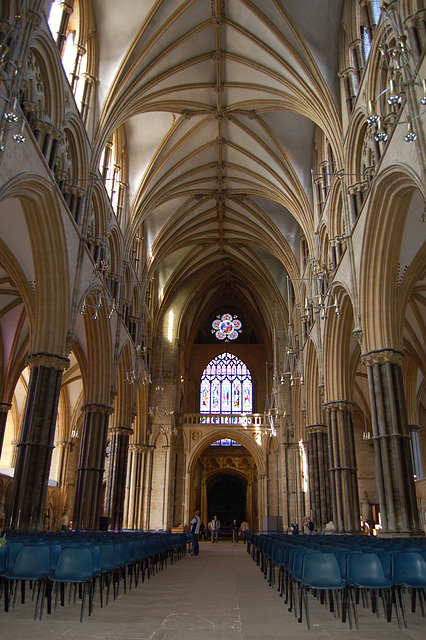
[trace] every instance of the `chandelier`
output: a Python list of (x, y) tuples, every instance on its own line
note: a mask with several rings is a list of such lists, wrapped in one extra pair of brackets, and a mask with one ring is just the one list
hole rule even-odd
[(151, 376), (148, 369), (148, 365), (146, 357), (147, 351), (146, 347), (141, 347), (141, 345), (137, 345), (136, 352), (136, 356), (135, 363), (132, 370), (126, 372), (126, 376), (125, 381), (126, 383), (138, 385), (140, 383), (143, 385), (152, 383)]
[[(413, 128), (413, 122), (426, 113), (426, 80), (420, 78), (413, 55), (407, 44), (407, 38), (401, 30), (388, 7), (390, 3), (385, 2), (381, 4), (382, 14), (381, 22), (383, 41), (379, 46), (380, 56), (379, 70), (379, 82), (386, 81), (386, 86), (379, 86), (377, 96), (368, 102), (368, 110), (367, 125), (377, 127), (374, 137), (377, 142), (386, 142), (389, 137), (387, 130), (388, 126), (407, 125), (407, 131), (404, 137), (404, 142), (411, 143), (417, 141), (417, 135)], [(396, 121), (396, 111), (405, 103), (408, 111), (406, 119)], [(378, 104), (381, 111), (386, 111), (386, 104), (393, 109), (386, 115), (380, 115), (377, 111)], [(392, 37), (388, 38), (391, 32)]]
[(84, 316), (89, 310), (93, 310), (94, 312), (92, 316), (92, 320), (99, 320), (100, 318), (99, 313), (102, 309), (106, 309), (107, 316), (110, 320), (117, 311), (114, 298), (110, 299), (98, 292), (96, 296), (96, 300), (95, 304), (90, 304), (86, 296), (83, 299), (80, 309), (80, 314)]
[(335, 315), (340, 315), (340, 309), (337, 298), (332, 289), (332, 279), (330, 271), (325, 263), (322, 264), (315, 258), (311, 260), (309, 267), (309, 273), (307, 278), (299, 279), (306, 283), (306, 294), (304, 300), (304, 305), (301, 319), (303, 323), (307, 323), (313, 320), (314, 314), (319, 314), (320, 320), (327, 320), (328, 316), (328, 311), (333, 308)]
[(19, 145), (25, 142), (24, 130), (25, 126), (25, 120), (19, 107), (20, 72), (22, 67), (22, 63), (19, 58), (21, 40), (22, 12), (26, 0), (22, 0), (19, 10), (15, 15), (14, 19), (3, 39), (0, 45), (0, 83), (6, 92), (0, 94), (0, 152), (5, 150), (5, 135), (8, 131), (16, 130), (13, 136), (14, 141)]

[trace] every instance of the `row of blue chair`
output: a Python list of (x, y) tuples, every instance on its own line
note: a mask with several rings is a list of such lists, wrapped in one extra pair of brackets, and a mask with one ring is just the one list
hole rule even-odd
[(278, 589), (290, 611), (294, 611), (301, 623), (304, 607), (308, 627), (310, 629), (307, 592), (311, 591), (324, 602), (328, 599), (330, 610), (345, 622), (347, 618), (352, 629), (352, 613), (358, 629), (358, 618), (357, 605), (361, 596), (364, 606), (369, 607), (379, 617), (378, 600), (382, 600), (386, 619), (390, 622), (394, 605), (399, 628), (403, 619), (404, 627), (408, 627), (403, 595), (406, 588), (411, 592), (412, 613), (416, 612), (416, 596), (418, 596), (423, 617), (426, 582), (426, 541), (422, 539), (365, 540), (365, 536), (295, 536), (262, 534), (249, 536), (247, 548), (272, 588), (276, 586), (276, 571), (278, 570)]
[(81, 604), (80, 622), (83, 620), (86, 599), (89, 603), (88, 611), (91, 616), (96, 589), (99, 589), (101, 608), (104, 603), (103, 592), (106, 587), (106, 605), (108, 601), (111, 583), (113, 587), (114, 599), (118, 596), (121, 580), (127, 592), (127, 577), (131, 590), (133, 579), (136, 588), (141, 575), (142, 581), (166, 567), (169, 559), (173, 562), (186, 554), (187, 534), (132, 532), (58, 532), (53, 534), (7, 534), (7, 542), (0, 550), (0, 594), (4, 590), (4, 610), (8, 612), (11, 600), (15, 607), (19, 586), (21, 594), (21, 603), (25, 605), (25, 586), (28, 581), (33, 588), (33, 596), (36, 600), (34, 618), (42, 618), (44, 601), (47, 600), (47, 612), (51, 614), (53, 594), (55, 611), (60, 597), (61, 606), (65, 605), (65, 587), (69, 585), (69, 602), (74, 590), (74, 603), (78, 587)]

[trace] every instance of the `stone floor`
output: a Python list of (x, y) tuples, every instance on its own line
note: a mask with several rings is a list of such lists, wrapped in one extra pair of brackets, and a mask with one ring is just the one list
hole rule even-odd
[(201, 542), (199, 557), (188, 556), (126, 594), (121, 593), (118, 599), (101, 609), (97, 601), (90, 619), (85, 612), (83, 623), (79, 622), (80, 604), (68, 604), (40, 620), (33, 621), (33, 604), (30, 600), (24, 605), (19, 603), (7, 613), (0, 609), (0, 640), (52, 640), (82, 638), (86, 640), (259, 640), (322, 638), (340, 640), (370, 637), (376, 640), (423, 640), (426, 636), (426, 620), (422, 618), (420, 610), (412, 614), (406, 597), (408, 628), (399, 629), (395, 620), (388, 624), (380, 611), (380, 620), (368, 610), (359, 609), (359, 630), (350, 629), (310, 595), (309, 600), (311, 628), (308, 632), (305, 619), (300, 625), (275, 590), (271, 589), (241, 543), (234, 546), (228, 541), (213, 545), (208, 542)]

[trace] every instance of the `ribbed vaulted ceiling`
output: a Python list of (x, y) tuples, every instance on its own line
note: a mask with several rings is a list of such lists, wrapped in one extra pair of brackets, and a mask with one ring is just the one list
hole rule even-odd
[(154, 268), (161, 271), (170, 285), (175, 277), (191, 276), (203, 267), (225, 260), (232, 279), (238, 271), (262, 273), (283, 291), (283, 265), (288, 273), (295, 273), (299, 233), (312, 234), (311, 169), (314, 126), (319, 125), (333, 145), (342, 135), (336, 99), (337, 77), (337, 41), (341, 1), (330, 3), (326, 0), (128, 0), (117, 3), (113, 0), (94, 0), (99, 37), (101, 106), (98, 133), (99, 152), (112, 132), (121, 125), (125, 126), (132, 219), (127, 239), (129, 243), (143, 220)]

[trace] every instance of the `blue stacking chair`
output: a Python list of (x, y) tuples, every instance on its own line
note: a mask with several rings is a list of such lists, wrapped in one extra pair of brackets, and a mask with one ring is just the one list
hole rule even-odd
[(6, 545), (3, 545), (0, 549), (0, 596), (1, 598), (3, 594), (4, 574), (7, 570), (8, 566), (8, 549)]
[(74, 600), (77, 585), (83, 586), (82, 597), (82, 601), (80, 617), (80, 623), (83, 619), (87, 590), (89, 593), (89, 615), (91, 615), (92, 609), (92, 605), (93, 579), (92, 554), (90, 549), (86, 547), (67, 547), (62, 549), (56, 568), (53, 574), (49, 576), (49, 580), (56, 584), (55, 610), (57, 605), (58, 587), (59, 587), (61, 598), (61, 606), (65, 605), (65, 588), (68, 583), (70, 586), (70, 599), (71, 597), (71, 586), (74, 585)]
[(114, 542), (113, 544), (115, 556), (115, 562), (116, 568), (114, 574), (114, 582), (115, 580), (114, 591), (117, 586), (117, 595), (118, 595), (121, 578), (123, 578), (124, 586), (124, 593), (127, 594), (126, 571), (126, 564), (125, 545), (120, 542)]
[[(358, 590), (366, 594), (371, 593), (372, 612), (379, 617), (378, 596), (382, 598), (387, 619), (390, 623), (393, 597), (393, 581), (385, 576), (383, 570), (380, 560), (375, 553), (349, 553), (347, 557), (347, 572), (346, 579), (351, 603), (353, 608), (356, 627), (358, 630), (358, 618), (356, 604), (356, 596), (355, 591)], [(397, 610), (397, 616), (399, 616), (398, 608)]]
[(416, 593), (418, 595), (423, 617), (425, 617), (424, 600), (423, 590), (426, 589), (426, 565), (425, 561), (420, 553), (415, 551), (411, 552), (397, 552), (392, 552), (391, 559), (391, 576), (398, 594), (402, 610), (403, 618), (405, 627), (407, 627), (407, 623), (404, 604), (401, 592), (401, 587), (405, 587), (409, 589), (411, 594), (411, 609), (414, 614), (416, 610)]
[[(113, 581), (114, 601), (116, 597), (115, 588), (115, 582), (113, 578), (116, 567), (114, 548), (113, 544), (104, 543), (106, 544), (99, 544), (101, 564), (101, 583), (100, 587), (102, 591), (104, 584), (107, 588), (106, 601), (106, 605), (108, 604), (111, 581)], [(101, 605), (102, 607), (102, 600)]]
[[(336, 608), (339, 615), (339, 594), (344, 595), (346, 586), (346, 582), (341, 577), (338, 563), (336, 557), (331, 553), (309, 553), (304, 555), (300, 580), (300, 612), (298, 621), (302, 623), (302, 612), (304, 603), (306, 615), (307, 627), (310, 630), (310, 623), (307, 592), (309, 588), (313, 591), (328, 592), (330, 605), (330, 609), (336, 616)], [(334, 606), (334, 597), (336, 594), (337, 607)], [(351, 625), (351, 620), (349, 616), (350, 627)]]
[(34, 617), (36, 620), (39, 604), (40, 606), (40, 619), (42, 618), (43, 604), (47, 580), (51, 570), (51, 562), (49, 546), (45, 545), (23, 545), (18, 552), (12, 568), (9, 568), (4, 574), (5, 583), (4, 590), (4, 609), (6, 613), (9, 609), (10, 596), (14, 589), (13, 607), (15, 606), (18, 587), (17, 583), (19, 582), (21, 586), (21, 602), (25, 605), (25, 581), (34, 582), (34, 590), (37, 584), (38, 586), (37, 596)]
[(312, 554), (316, 555), (320, 554), (320, 551), (304, 546), (299, 546), (294, 550), (292, 566), (290, 570), (290, 595), (289, 612), (294, 608), (294, 615), (297, 616), (297, 605), (294, 591), (297, 589), (299, 602), (301, 607), (301, 598), (300, 589), (303, 570), (306, 556)]
[(135, 586), (137, 587), (138, 576), (137, 575), (137, 560), (134, 541), (130, 540), (123, 540), (125, 555), (125, 561), (129, 576), (129, 591), (132, 587), (132, 583), (133, 573), (135, 573)]
[(273, 540), (273, 547), (271, 557), (271, 572), (269, 584), (273, 589), (276, 583), (275, 574), (276, 567), (279, 567), (279, 582), (278, 591), (280, 587), (281, 568), (283, 561), (285, 546), (285, 541), (281, 540)]

